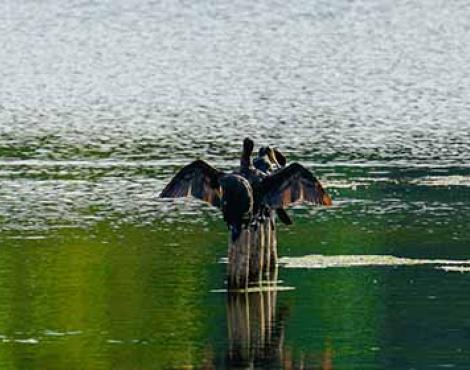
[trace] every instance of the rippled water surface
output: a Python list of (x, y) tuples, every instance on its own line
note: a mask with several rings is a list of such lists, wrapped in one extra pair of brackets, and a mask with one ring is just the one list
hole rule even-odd
[[(465, 1), (230, 1), (208, 2), (4, 0), (0, 4), (0, 365), (4, 369), (156, 369), (253, 367), (257, 368), (392, 369), (465, 368), (470, 365), (469, 313), (470, 203), (470, 5)], [(224, 171), (236, 166), (242, 139), (249, 134), (259, 144), (273, 144), (317, 174), (332, 195), (336, 206), (326, 209), (297, 206), (288, 211), (296, 219), (292, 227), (279, 226), (279, 250), (286, 264), (279, 271), (280, 286), (296, 288), (229, 297), (216, 291), (223, 289), (227, 233), (218, 211), (196, 201), (158, 201), (158, 193), (179, 167), (200, 156)], [(443, 263), (420, 263), (431, 260), (448, 261)]]

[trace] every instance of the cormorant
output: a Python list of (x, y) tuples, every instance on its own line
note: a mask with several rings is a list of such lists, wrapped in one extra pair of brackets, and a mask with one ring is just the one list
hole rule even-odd
[[(253, 161), (254, 167), (266, 174), (270, 174), (274, 171), (279, 169), (285, 166), (287, 162), (286, 157), (276, 148), (271, 148), (270, 146), (266, 146), (259, 149), (257, 158)], [(287, 213), (284, 208), (277, 208), (276, 213), (279, 218), (283, 223), (290, 226), (293, 222), (291, 218)]]
[(321, 205), (331, 205), (331, 199), (319, 182), (310, 172), (298, 163), (294, 163), (273, 173), (265, 175), (254, 167), (251, 161), (251, 154), (253, 150), (253, 142), (247, 138), (244, 142), (240, 169), (236, 172), (227, 174), (214, 168), (204, 161), (199, 159), (184, 167), (176, 174), (160, 194), (160, 198), (171, 198), (193, 196), (221, 208), (226, 223), (231, 231), (231, 235), (233, 242), (239, 237), (242, 227), (249, 225), (260, 204), (272, 209), (282, 208), (294, 203), (304, 201)]
[(266, 146), (259, 149), (257, 158), (253, 162), (254, 166), (259, 170), (265, 173), (270, 173), (274, 170), (284, 167), (286, 164), (286, 159), (284, 155), (276, 148), (271, 148), (270, 146)]
[(245, 138), (243, 142), (243, 147), (241, 159), (240, 164), (240, 168), (239, 172), (244, 178), (248, 180), (252, 188), (253, 200), (254, 201), (253, 208), (253, 215), (258, 217), (261, 213), (262, 194), (261, 191), (262, 181), (268, 174), (256, 168), (253, 163), (251, 156), (253, 152), (254, 146), (254, 142), (249, 138)]

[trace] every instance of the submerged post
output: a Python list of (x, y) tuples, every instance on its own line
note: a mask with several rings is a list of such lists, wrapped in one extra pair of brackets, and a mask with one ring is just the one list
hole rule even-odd
[(266, 249), (265, 242), (264, 233), (265, 231), (261, 224), (257, 223), (250, 227), (251, 237), (250, 253), (249, 270), (249, 281), (252, 285), (256, 285), (261, 283), (263, 276), (264, 254), (265, 247)]
[(239, 237), (234, 242), (229, 238), (228, 259), (228, 286), (229, 290), (247, 289), (250, 286), (259, 286), (264, 281), (271, 281), (277, 278), (277, 242), (274, 213), (272, 211), (270, 215), (263, 220), (243, 229)]
[(274, 275), (274, 271), (277, 271), (278, 262), (277, 245), (277, 232), (275, 219), (275, 215), (273, 211), (270, 211), (270, 215), (269, 219), (271, 231), (270, 255), (270, 281)]
[(269, 272), (271, 268), (271, 255), (272, 233), (272, 229), (271, 225), (270, 220), (266, 218), (263, 222), (262, 227), (264, 230), (264, 242), (266, 246), (264, 250), (264, 255), (263, 274), (265, 279), (269, 281)]
[(277, 254), (277, 239), (275, 223), (275, 217), (273, 212), (271, 211), (268, 217), (264, 221), (263, 225), (264, 231), (264, 238), (265, 242), (264, 255), (263, 273), (266, 280), (270, 281), (274, 275), (275, 270), (277, 270), (278, 257)]
[(238, 238), (234, 242), (229, 236), (228, 265), (228, 289), (245, 289), (248, 287), (249, 275), (250, 245), (250, 238), (251, 233), (249, 228), (243, 228)]

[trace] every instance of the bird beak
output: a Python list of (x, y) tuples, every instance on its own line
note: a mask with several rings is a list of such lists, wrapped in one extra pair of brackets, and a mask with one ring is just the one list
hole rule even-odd
[(268, 153), (268, 157), (271, 162), (272, 163), (276, 165), (277, 167), (281, 167), (278, 162), (275, 155), (274, 150), (271, 148), (269, 148)]

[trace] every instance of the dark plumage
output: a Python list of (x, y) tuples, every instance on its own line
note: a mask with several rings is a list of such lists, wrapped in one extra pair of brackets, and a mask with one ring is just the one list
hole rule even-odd
[[(254, 217), (264, 208), (282, 210), (287, 218), (279, 216), (284, 223), (291, 220), (282, 208), (294, 203), (305, 201), (316, 204), (331, 205), (331, 199), (326, 193), (319, 182), (309, 171), (299, 164), (295, 163), (271, 173), (266, 173), (254, 167), (251, 158), (254, 145), (252, 140), (247, 138), (244, 142), (239, 171), (228, 174), (218, 170), (201, 160), (197, 160), (182, 168), (173, 178), (160, 194), (160, 198), (169, 198), (193, 196), (221, 208), (224, 218), (232, 233), (232, 240), (236, 240), (240, 234), (242, 227), (247, 226)], [(271, 157), (280, 167), (286, 164), (285, 158), (281, 152), (272, 150)]]
[(248, 225), (252, 217), (253, 209), (253, 198), (252, 189), (249, 183), (245, 178), (238, 174), (227, 174), (218, 170), (201, 160), (197, 160), (182, 168), (173, 178), (160, 194), (160, 198), (172, 198), (193, 196), (204, 201), (221, 208), (225, 220), (232, 232), (232, 239), (235, 240), (239, 235), (243, 225)]
[(221, 195), (220, 182), (220, 178), (225, 175), (223, 172), (219, 171), (204, 161), (202, 160), (197, 160), (182, 168), (172, 179), (163, 190), (160, 195), (161, 198), (175, 198), (192, 196), (216, 206), (220, 206)]
[(259, 170), (267, 174), (268, 173), (272, 171), (274, 166), (270, 159), (267, 151), (267, 147), (263, 147), (259, 149), (258, 155), (253, 162), (254, 166)]
[(253, 213), (253, 198), (252, 189), (248, 181), (240, 175), (235, 174), (232, 174), (221, 177), (219, 181), (222, 188), (222, 194), (221, 208), (225, 221), (231, 230), (233, 241), (237, 239), (241, 232), (242, 226), (247, 226), (251, 221)]
[[(286, 161), (284, 156), (276, 149), (272, 148), (268, 146), (266, 147), (262, 147), (259, 149), (257, 158), (253, 161), (254, 167), (263, 172), (267, 174), (285, 165)], [(276, 152), (285, 159), (280, 161), (284, 162), (282, 165), (278, 162)]]
[(332, 201), (319, 182), (305, 167), (297, 163), (293, 163), (265, 178), (262, 183), (263, 202), (273, 208), (283, 207), (304, 201), (319, 205), (324, 205), (328, 206), (332, 205)]
[[(286, 157), (276, 148), (272, 148), (268, 146), (266, 147), (261, 147), (258, 152), (258, 157), (253, 161), (254, 165), (258, 170), (262, 171), (266, 174), (271, 174), (272, 172), (285, 166), (287, 162)], [(281, 222), (287, 225), (291, 225), (293, 222), (291, 218), (287, 213), (284, 208), (277, 208), (276, 213)]]
[(249, 138), (245, 138), (243, 144), (243, 149), (240, 164), (240, 171), (239, 169), (240, 174), (248, 180), (253, 187), (259, 184), (266, 174), (255, 167), (251, 158), (254, 146), (254, 142)]

